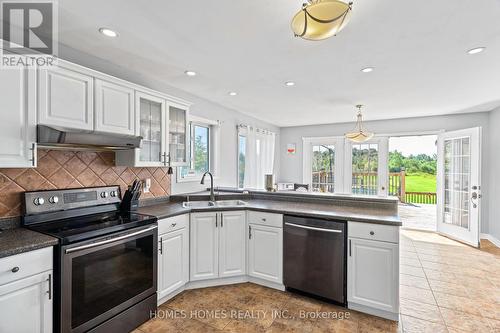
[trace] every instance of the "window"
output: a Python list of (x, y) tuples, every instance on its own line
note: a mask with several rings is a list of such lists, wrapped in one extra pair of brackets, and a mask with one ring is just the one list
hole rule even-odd
[(238, 135), (238, 187), (240, 188), (244, 188), (245, 162), (246, 164), (245, 158), (246, 160), (246, 137), (242, 135)]
[(334, 176), (335, 172), (335, 146), (332, 144), (328, 145), (316, 144), (312, 144), (312, 175), (312, 191), (319, 192), (328, 192), (333, 193), (335, 188), (335, 181)]
[(352, 194), (376, 195), (378, 188), (378, 152), (379, 148), (377, 143), (370, 143), (366, 144), (352, 144)]
[(189, 154), (190, 158), (189, 162), (189, 166), (179, 168), (179, 173), (180, 179), (199, 178), (205, 172), (210, 170), (211, 148), (210, 150), (211, 141), (210, 143), (211, 130), (210, 125), (203, 124), (191, 123), (190, 126), (190, 141)]
[(265, 175), (273, 174), (274, 168), (275, 142), (276, 137), (275, 133), (262, 129), (246, 125), (238, 125), (238, 134), (237, 138), (238, 142), (238, 157), (237, 184), (239, 188), (258, 189), (264, 189), (264, 185)]
[(311, 191), (326, 193), (350, 193), (358, 195), (387, 195), (388, 179), (387, 165), (388, 137), (378, 137), (364, 143), (354, 143), (342, 137), (303, 137), (303, 184), (308, 184)]

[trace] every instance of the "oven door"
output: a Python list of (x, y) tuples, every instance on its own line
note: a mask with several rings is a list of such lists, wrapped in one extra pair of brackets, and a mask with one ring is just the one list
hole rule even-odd
[(62, 247), (61, 292), (61, 332), (84, 332), (102, 323), (144, 299), (156, 293), (157, 285), (157, 225), (149, 225), (148, 227), (136, 228), (115, 235)]

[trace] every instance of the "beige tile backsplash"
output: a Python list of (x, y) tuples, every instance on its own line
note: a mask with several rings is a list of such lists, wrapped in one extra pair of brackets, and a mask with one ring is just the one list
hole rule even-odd
[(38, 168), (0, 168), (0, 218), (21, 216), (21, 208), (22, 192), (27, 191), (51, 189), (73, 188), (94, 186), (117, 185), (121, 186), (122, 191), (136, 179), (151, 178), (151, 186), (150, 193), (143, 193), (142, 198), (160, 197), (170, 195), (171, 189), (170, 175), (167, 174), (167, 168), (142, 168), (120, 167), (114, 166), (115, 153), (111, 152), (98, 152), (51, 150), (38, 149)]

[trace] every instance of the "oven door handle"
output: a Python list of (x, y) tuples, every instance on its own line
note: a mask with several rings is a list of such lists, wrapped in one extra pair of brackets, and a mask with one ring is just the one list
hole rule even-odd
[(342, 233), (342, 230), (333, 229), (329, 229), (313, 227), (301, 225), (286, 222), (285, 225), (300, 228), (311, 230), (326, 232), (335, 233)]
[(121, 240), (129, 238), (148, 232), (157, 228), (157, 226), (153, 226), (139, 231), (120, 236), (114, 238), (108, 239), (101, 241), (72, 248), (66, 249), (64, 253), (68, 254), (82, 250), (91, 248), (111, 243)]

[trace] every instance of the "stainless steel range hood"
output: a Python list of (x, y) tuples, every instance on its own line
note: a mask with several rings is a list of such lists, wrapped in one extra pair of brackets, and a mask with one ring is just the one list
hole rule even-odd
[(91, 131), (87, 131), (68, 129), (56, 127), (51, 127), (43, 125), (37, 125), (37, 139), (38, 147), (54, 149), (55, 148), (66, 149), (89, 150), (125, 150), (137, 148), (141, 146), (142, 137), (116, 134), (103, 133)]

